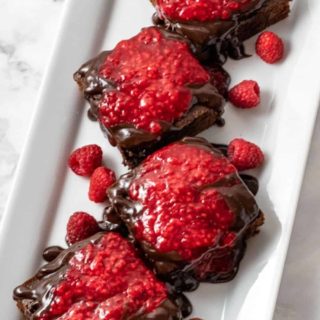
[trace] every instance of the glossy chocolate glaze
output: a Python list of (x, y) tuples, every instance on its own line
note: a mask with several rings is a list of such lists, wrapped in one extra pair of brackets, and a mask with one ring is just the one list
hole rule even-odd
[[(51, 290), (62, 280), (68, 267), (68, 263), (75, 253), (89, 243), (96, 244), (105, 233), (101, 232), (83, 241), (77, 243), (66, 249), (59, 247), (50, 247), (44, 250), (43, 256), (50, 262), (40, 268), (35, 276), (23, 284), (17, 287), (14, 291), (13, 296), (21, 310), (27, 319), (37, 319), (50, 305), (52, 297), (50, 294)], [(192, 306), (186, 297), (175, 292), (172, 287), (168, 287), (169, 298), (162, 303), (157, 309), (147, 315), (143, 314), (130, 317), (128, 320), (180, 320), (184, 317), (189, 316), (192, 311)]]
[(250, 175), (244, 174), (240, 174), (240, 177), (246, 185), (247, 187), (254, 196), (256, 196), (259, 190), (259, 183), (258, 179)]
[(57, 258), (60, 253), (64, 250), (62, 247), (58, 246), (51, 246), (47, 248), (46, 248), (43, 253), (43, 259), (48, 262), (50, 262)]
[[(147, 131), (136, 128), (131, 124), (115, 126), (111, 128), (107, 128), (100, 123), (102, 129), (109, 139), (110, 143), (121, 148), (131, 148), (135, 146), (147, 145), (154, 141), (158, 141), (170, 137), (179, 137), (179, 134), (188, 120), (188, 116), (197, 114), (199, 107), (204, 107), (212, 113), (219, 124), (222, 124), (221, 117), (223, 110), (224, 99), (219, 93), (214, 85), (208, 83), (202, 86), (188, 86), (194, 96), (189, 111), (186, 115), (174, 122), (173, 124), (162, 121), (161, 124), (163, 131), (162, 136), (157, 136)], [(81, 66), (79, 70), (74, 74), (74, 78), (83, 92), (85, 98), (90, 104), (89, 118), (93, 120), (99, 120), (98, 113), (99, 104), (102, 99), (103, 93), (111, 89), (115, 89), (115, 85), (106, 79), (103, 79), (99, 74), (99, 70), (110, 51), (105, 51), (93, 59)], [(161, 29), (166, 38), (187, 41), (181, 37)], [(227, 86), (229, 83), (229, 78), (226, 78)]]
[[(236, 13), (228, 20), (220, 20), (200, 22), (198, 21), (179, 21), (173, 20), (168, 17), (159, 18), (159, 16), (156, 12), (153, 17), (153, 23), (166, 29), (174, 32), (185, 37), (191, 41), (193, 45), (192, 49), (197, 56), (202, 60), (214, 60), (223, 63), (226, 61), (227, 55), (235, 59), (240, 59), (248, 56), (245, 52), (243, 44), (244, 39), (240, 39), (239, 34), (239, 30), (246, 20), (254, 16), (261, 8), (267, 0), (255, 0), (243, 10)], [(156, 0), (151, 0), (151, 1), (156, 8)]]
[[(224, 187), (232, 181), (239, 181), (240, 177), (236, 174), (232, 174), (205, 188), (213, 187), (219, 191), (223, 196), (228, 205), (235, 214), (237, 218), (232, 231), (237, 232), (238, 239), (236, 245), (229, 250), (219, 247), (208, 248), (205, 253), (198, 258), (191, 261), (184, 261), (177, 252), (161, 253), (158, 252), (146, 242), (139, 242), (140, 246), (155, 269), (160, 278), (172, 284), (178, 292), (195, 290), (200, 282), (222, 282), (231, 280), (236, 274), (241, 260), (246, 248), (245, 241), (250, 225), (254, 223), (262, 213), (260, 211), (250, 191), (245, 184), (236, 184), (230, 187)], [(128, 192), (131, 182), (138, 176), (139, 166), (128, 173), (122, 176), (115, 185), (109, 189), (109, 198), (113, 207), (126, 225), (130, 232), (134, 229), (135, 223), (143, 209), (139, 203), (136, 203), (131, 200)], [(201, 275), (197, 274), (197, 270), (202, 269), (205, 264), (214, 263), (215, 259), (222, 259), (228, 257), (233, 260), (233, 268), (230, 272), (215, 274), (210, 273)], [(219, 150), (215, 148), (203, 139), (199, 138), (184, 138), (181, 143), (193, 144), (199, 147), (204, 148), (212, 152), (221, 154)], [(246, 181), (253, 180), (245, 176)], [(104, 220), (108, 220), (107, 215)]]

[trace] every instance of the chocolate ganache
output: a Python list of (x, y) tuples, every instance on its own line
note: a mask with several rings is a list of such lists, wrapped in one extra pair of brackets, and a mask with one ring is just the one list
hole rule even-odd
[[(65, 250), (59, 247), (51, 247), (45, 250), (44, 255), (50, 262), (42, 267), (34, 277), (15, 289), (14, 298), (27, 319), (55, 319), (63, 315), (69, 320), (68, 316), (85, 314), (92, 319), (101, 319), (103, 314), (119, 319), (125, 318), (129, 320), (178, 320), (189, 315), (192, 310), (190, 303), (183, 295), (175, 294), (172, 288), (168, 288), (156, 279), (140, 260), (132, 246), (118, 234), (113, 232), (105, 233), (101, 232), (88, 239), (78, 243)], [(112, 283), (108, 278), (112, 276)], [(124, 258), (125, 264), (121, 263)]]

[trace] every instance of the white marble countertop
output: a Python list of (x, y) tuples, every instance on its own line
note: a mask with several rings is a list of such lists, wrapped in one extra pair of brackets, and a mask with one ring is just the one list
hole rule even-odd
[[(63, 1), (55, 0), (0, 0), (0, 90), (1, 94), (0, 115), (0, 217), (3, 212), (12, 181), (18, 159), (25, 141), (26, 133), (28, 129), (42, 76), (49, 57), (61, 12)], [(320, 294), (320, 251), (319, 247), (320, 239), (320, 215), (318, 211), (320, 204), (319, 190), (320, 186), (320, 148), (317, 148), (320, 137), (320, 117), (319, 115), (314, 135), (304, 183), (300, 199), (295, 226), (287, 259), (275, 314), (274, 320), (320, 320), (320, 306), (318, 302)]]

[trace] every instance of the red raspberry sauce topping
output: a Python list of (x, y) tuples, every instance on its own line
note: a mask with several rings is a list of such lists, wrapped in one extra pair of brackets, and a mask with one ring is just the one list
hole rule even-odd
[(66, 271), (62, 280), (52, 291), (52, 301), (49, 308), (39, 319), (43, 320), (60, 319), (66, 320), (83, 319), (99, 320), (103, 319), (118, 320), (125, 319), (138, 313), (148, 314), (157, 308), (167, 297), (166, 287), (156, 279), (152, 272), (148, 270), (138, 258), (132, 246), (117, 233), (106, 233), (97, 243), (90, 243), (78, 250), (68, 263)]
[(171, 19), (181, 21), (189, 21), (193, 20), (200, 21), (227, 20), (231, 18), (232, 14), (241, 11), (251, 8), (251, 7), (258, 2), (255, 0), (156, 0), (157, 5), (160, 15), (161, 16), (165, 16)]
[(192, 55), (186, 43), (177, 40), (167, 39), (157, 28), (152, 27), (144, 29), (136, 36), (128, 40), (121, 41), (107, 58), (100, 69), (99, 75), (115, 83), (116, 88), (106, 92), (99, 107), (99, 115), (102, 122), (107, 128), (124, 124), (130, 124), (138, 128), (157, 134), (162, 130), (159, 121), (173, 122), (180, 117), (188, 110), (192, 103), (192, 94), (187, 85), (203, 85), (210, 80), (209, 74)]
[(137, 176), (130, 186), (129, 193), (131, 199), (142, 204), (143, 209), (135, 227), (135, 236), (140, 240), (147, 241), (161, 253), (176, 251), (185, 261), (195, 258), (208, 248), (217, 245), (228, 245), (230, 236), (229, 230), (235, 221), (235, 216), (218, 190), (213, 185), (226, 176), (236, 172), (235, 167), (222, 155), (202, 146), (180, 143), (175, 143), (156, 152), (148, 158), (140, 167)]

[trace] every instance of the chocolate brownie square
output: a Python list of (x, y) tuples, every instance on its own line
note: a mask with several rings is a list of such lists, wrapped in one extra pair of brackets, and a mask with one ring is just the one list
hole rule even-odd
[(186, 41), (182, 38), (155, 27), (144, 28), (138, 35), (130, 39), (122, 41), (111, 51), (101, 53), (98, 57), (86, 63), (75, 73), (74, 78), (91, 107), (90, 113), (93, 118), (98, 120), (103, 131), (107, 136), (111, 144), (118, 147), (123, 155), (124, 163), (132, 167), (136, 165), (149, 154), (170, 142), (175, 141), (187, 135), (192, 136), (197, 134), (214, 124), (222, 124), (221, 116), (223, 112), (224, 94), (229, 81), (228, 77), (225, 72), (219, 70), (219, 84), (216, 70), (206, 69), (194, 58)]
[(145, 320), (149, 319), (174, 320), (179, 320), (183, 318), (180, 309), (175, 301), (171, 299), (166, 286), (156, 278), (140, 259), (131, 243), (117, 233), (111, 232), (107, 233), (99, 233), (62, 251), (56, 253), (51, 262), (43, 266), (34, 277), (15, 289), (14, 296), (18, 306), (26, 319), (41, 320), (66, 319), (89, 319), (93, 320), (108, 319), (129, 319)]
[[(247, 238), (255, 234), (263, 223), (264, 218), (252, 194), (240, 177), (236, 169), (222, 153), (202, 138), (184, 138), (157, 151), (145, 159), (140, 165), (121, 177), (109, 190), (109, 200), (114, 210), (121, 218), (130, 232), (154, 267), (156, 273), (164, 280), (173, 284), (177, 290), (192, 290), (196, 288), (199, 282), (221, 282), (231, 280), (236, 274), (241, 260), (245, 251)], [(104, 219), (108, 221), (108, 214)]]
[(245, 56), (243, 45), (243, 41), (262, 31), (269, 26), (287, 17), (290, 11), (290, 0), (229, 0), (225, 1), (219, 0), (151, 0), (157, 11), (153, 18), (154, 24), (181, 35), (189, 40), (193, 45), (193, 50), (200, 59), (204, 61), (217, 61), (224, 62), (227, 56), (237, 59)]

